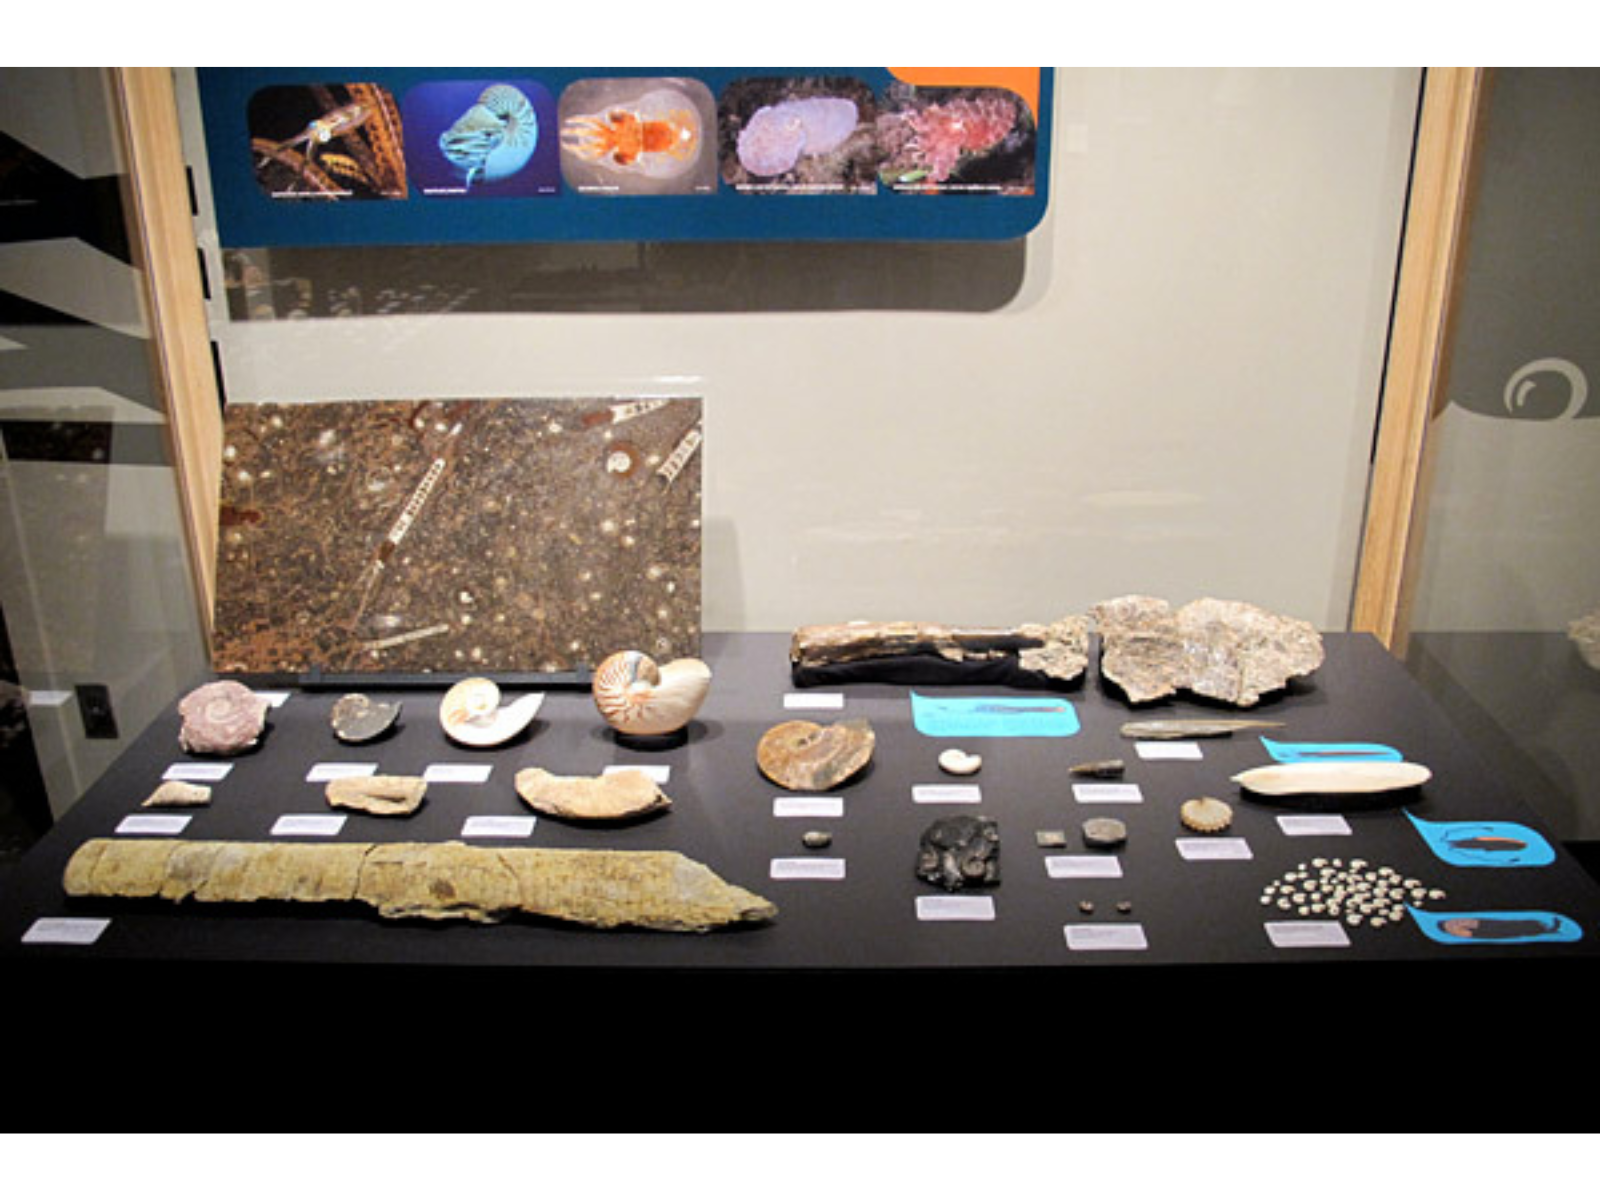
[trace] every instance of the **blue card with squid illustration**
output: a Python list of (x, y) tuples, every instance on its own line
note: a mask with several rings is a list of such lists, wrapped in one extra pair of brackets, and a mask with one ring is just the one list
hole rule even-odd
[(1281, 742), (1262, 736), (1260, 740), (1264, 748), (1275, 761), (1282, 763), (1359, 761), (1403, 761), (1403, 756), (1397, 749), (1383, 744), (1354, 742)]
[(1021, 697), (977, 697), (967, 696), (933, 697), (911, 692), (915, 729), (925, 736), (940, 738), (1029, 737), (1067, 737), (1076, 734), (1081, 727), (1072, 702), (1055, 696)]
[(1424, 821), (1407, 812), (1406, 816), (1433, 852), (1442, 860), (1455, 866), (1512, 867), (1542, 867), (1555, 861), (1555, 852), (1547, 840), (1536, 831), (1523, 824), (1500, 821), (1465, 821), (1443, 822)]

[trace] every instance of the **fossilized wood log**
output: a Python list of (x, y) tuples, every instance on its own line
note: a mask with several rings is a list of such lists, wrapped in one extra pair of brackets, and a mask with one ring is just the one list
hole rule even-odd
[(457, 843), (259, 843), (218, 841), (94, 839), (81, 846), (68, 862), (62, 883), (69, 897), (152, 898), (206, 902), (292, 901), (313, 903), (356, 902), (370, 905), (386, 918), (463, 919), (486, 924), (522, 913), (603, 928), (631, 926), (674, 932), (703, 932), (726, 926), (770, 921), (778, 911), (769, 900), (724, 881), (705, 865), (671, 851), (611, 851), (475, 847)]
[(1088, 622), (1083, 616), (1069, 616), (1048, 624), (1024, 624), (1011, 628), (965, 628), (922, 622), (860, 622), (801, 626), (792, 635), (790, 656), (793, 667), (802, 670), (923, 655), (960, 663), (1014, 659), (1020, 669), (1068, 684), (1080, 679), (1088, 663)]

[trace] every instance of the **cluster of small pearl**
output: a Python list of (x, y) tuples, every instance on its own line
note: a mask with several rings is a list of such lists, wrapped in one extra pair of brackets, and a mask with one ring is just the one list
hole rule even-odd
[(1391, 866), (1373, 867), (1364, 859), (1315, 858), (1300, 864), (1263, 888), (1259, 903), (1303, 916), (1342, 918), (1348, 925), (1378, 927), (1404, 919), (1406, 906), (1444, 899), (1444, 890), (1427, 887), (1415, 878), (1404, 877)]

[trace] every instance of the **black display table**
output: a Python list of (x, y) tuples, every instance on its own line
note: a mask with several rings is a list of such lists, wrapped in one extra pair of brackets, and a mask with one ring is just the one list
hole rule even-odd
[[(793, 973), (810, 971), (1098, 973), (1133, 966), (1592, 962), (1600, 952), (1600, 889), (1560, 847), (1549, 865), (1516, 868), (1454, 865), (1440, 860), (1401, 810), (1359, 811), (1295, 834), (1294, 808), (1243, 800), (1229, 776), (1270, 760), (1254, 732), (1196, 743), (1201, 757), (1145, 760), (1118, 731), (1130, 708), (1104, 691), (1095, 670), (1069, 698), (1081, 725), (1073, 737), (941, 739), (916, 732), (907, 687), (872, 683), (797, 691), (790, 682), (785, 634), (708, 635), (704, 643), (716, 681), (685, 745), (654, 752), (620, 747), (583, 691), (551, 691), (530, 733), (492, 752), (453, 746), (436, 723), (440, 691), (377, 692), (406, 705), (399, 730), (367, 747), (338, 744), (327, 721), (338, 692), (295, 692), (272, 712), (262, 747), (237, 759), (178, 837), (267, 841), (284, 815), (332, 813), (308, 772), (319, 763), (375, 763), (382, 774), (414, 774), (462, 763), (491, 769), (484, 783), (433, 782), (421, 811), (403, 820), (349, 814), (335, 837), (352, 841), (443, 841), (461, 838), (467, 818), (531, 816), (512, 788), (515, 771), (533, 764), (563, 775), (643, 763), (669, 769), (670, 812), (624, 827), (583, 827), (540, 816), (528, 837), (464, 839), (482, 845), (678, 850), (779, 905), (772, 925), (700, 935), (594, 930), (533, 920), (494, 924), (387, 922), (368, 909), (69, 901), (60, 886), (64, 863), (85, 839), (120, 835), (118, 829), (174, 763), (193, 761), (178, 750), (176, 711), (157, 721), (22, 862), (0, 897), (0, 954), (12, 962), (410, 965), (446, 968)], [(1420, 820), (1541, 823), (1516, 795), (1517, 780), (1494, 778), (1475, 749), (1370, 636), (1330, 634), (1323, 668), (1249, 714), (1286, 723), (1270, 735), (1298, 742), (1382, 741), (1435, 772), (1409, 811)], [(1261, 904), (1262, 888), (1303, 862), (1360, 858), (1447, 893), (1428, 910), (1472, 914), (1558, 914), (1582, 933), (1576, 941), (1435, 941), (1411, 918), (1383, 927), (1345, 927)], [(837, 790), (842, 816), (775, 816), (780, 790), (757, 773), (754, 748), (763, 731), (782, 720), (868, 718), (878, 733), (876, 757), (865, 776)], [(986, 892), (988, 911), (939, 911), (947, 894), (913, 875), (919, 834), (935, 819), (964, 813), (996, 819), (1002, 835), (1002, 883)], [(1069, 764), (1121, 756), (1139, 801), (1086, 802), (1075, 797)], [(1236, 820), (1220, 841), (1202, 842), (1179, 824), (1178, 804), (1200, 794), (1233, 802)], [(1130, 833), (1122, 850), (1096, 858), (1078, 838), (1084, 818), (1120, 818)], [(54, 918), (110, 918), (91, 945), (34, 942)], [(950, 744), (983, 753), (982, 772), (962, 781), (941, 774), (934, 760)], [(1140, 715), (1232, 715), (1193, 702), (1141, 708)], [(827, 850), (803, 849), (800, 835), (813, 828), (833, 833)], [(1037, 830), (1065, 830), (1067, 847), (1039, 848)], [(947, 803), (954, 784), (977, 787), (978, 803)], [(996, 695), (999, 689), (923, 689), (936, 695)]]

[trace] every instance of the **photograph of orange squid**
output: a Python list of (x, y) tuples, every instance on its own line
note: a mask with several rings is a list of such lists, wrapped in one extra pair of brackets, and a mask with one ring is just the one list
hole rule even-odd
[(262, 190), (275, 199), (373, 200), (404, 199), (408, 191), (401, 115), (390, 90), (377, 84), (353, 82), (317, 85), (280, 85), (265, 87), (254, 93), (248, 103), (247, 120), (255, 179)]
[(697, 80), (671, 77), (591, 78), (577, 80), (564, 90), (558, 105), (562, 177), (569, 188), (582, 195), (653, 195), (712, 194), (717, 188), (715, 102), (708, 88)]

